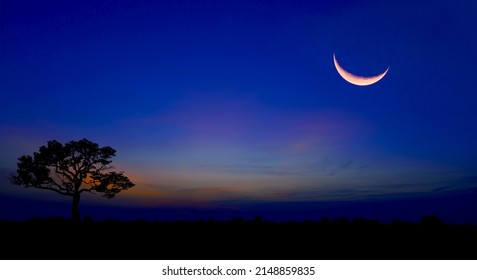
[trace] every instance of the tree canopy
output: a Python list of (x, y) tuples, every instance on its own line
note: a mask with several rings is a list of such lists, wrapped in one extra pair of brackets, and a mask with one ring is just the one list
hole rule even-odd
[(33, 153), (33, 155), (25, 155), (18, 158), (17, 168), (17, 174), (11, 176), (11, 180), (14, 184), (29, 187), (54, 191), (62, 195), (73, 197), (73, 219), (79, 219), (79, 214), (78, 207), (80, 194), (84, 192), (95, 193), (101, 193), (104, 198), (112, 198), (121, 191), (135, 186), (122, 172), (109, 171), (113, 168), (111, 159), (116, 155), (116, 150), (108, 146), (102, 147), (86, 139), (77, 141), (71, 141), (63, 145), (63, 144), (55, 140), (49, 141), (46, 146), (41, 146), (38, 152)]

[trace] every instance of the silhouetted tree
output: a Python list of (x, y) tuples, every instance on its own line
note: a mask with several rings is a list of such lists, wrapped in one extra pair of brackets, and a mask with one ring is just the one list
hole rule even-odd
[(101, 193), (103, 197), (110, 199), (123, 190), (133, 187), (135, 185), (121, 172), (107, 171), (112, 169), (111, 162), (111, 158), (115, 156), (116, 151), (109, 146), (103, 147), (86, 139), (78, 141), (71, 141), (63, 145), (56, 140), (48, 141), (47, 146), (41, 146), (38, 152), (33, 153), (33, 156), (27, 155), (21, 156), (17, 165), (18, 169), (16, 174), (12, 174), (11, 179), (12, 183), (22, 186), (53, 191), (72, 198), (72, 215), (73, 221), (81, 221), (79, 209), (80, 196), (83, 192), (96, 193)]

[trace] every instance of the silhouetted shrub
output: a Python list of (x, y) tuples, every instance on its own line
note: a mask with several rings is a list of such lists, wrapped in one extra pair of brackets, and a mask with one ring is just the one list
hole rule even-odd
[(86, 215), (83, 220), (83, 222), (89, 224), (94, 222), (93, 218), (91, 216), (87, 215)]
[(263, 218), (259, 215), (257, 215), (254, 220), (255, 223), (263, 223)]
[(330, 222), (328, 218), (329, 217), (323, 217), (320, 221), (319, 223), (322, 225), (328, 225)]
[(421, 225), (424, 226), (429, 227), (433, 227), (442, 226), (444, 223), (440, 218), (434, 215), (430, 215), (428, 216), (423, 216), (421, 220)]
[(334, 225), (340, 226), (344, 226), (349, 224), (348, 219), (347, 217), (340, 217), (342, 218), (337, 218), (332, 221), (331, 223)]

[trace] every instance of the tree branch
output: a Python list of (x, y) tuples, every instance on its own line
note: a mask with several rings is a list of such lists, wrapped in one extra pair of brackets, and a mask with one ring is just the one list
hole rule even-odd
[(52, 164), (53, 167), (55, 167), (55, 172), (64, 176), (70, 181), (73, 181), (74, 179), (74, 174), (69, 171), (67, 167), (66, 168), (57, 164)]
[(92, 187), (89, 188), (87, 188), (79, 190), (79, 193), (86, 192), (88, 192), (94, 194), (92, 191), (95, 189)]
[(62, 195), (68, 196), (72, 196), (72, 194), (70, 193), (65, 193), (57, 189), (51, 187), (38, 185), (28, 185), (30, 186), (25, 186), (25, 188), (27, 188), (31, 187), (40, 189), (49, 190), (56, 192)]
[(69, 194), (71, 194), (72, 190), (72, 188), (73, 187), (69, 186), (69, 183), (64, 181), (60, 178), (60, 179), (62, 182), (62, 184), (57, 183), (53, 178), (51, 178), (45, 183), (49, 183), (54, 186), (58, 188), (58, 190), (63, 191), (64, 191)]

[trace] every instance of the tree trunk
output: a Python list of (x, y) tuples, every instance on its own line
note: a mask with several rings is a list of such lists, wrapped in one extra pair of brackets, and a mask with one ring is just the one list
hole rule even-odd
[(73, 195), (72, 212), (72, 218), (73, 222), (80, 222), (81, 220), (79, 208), (80, 196), (79, 194), (75, 194)]

